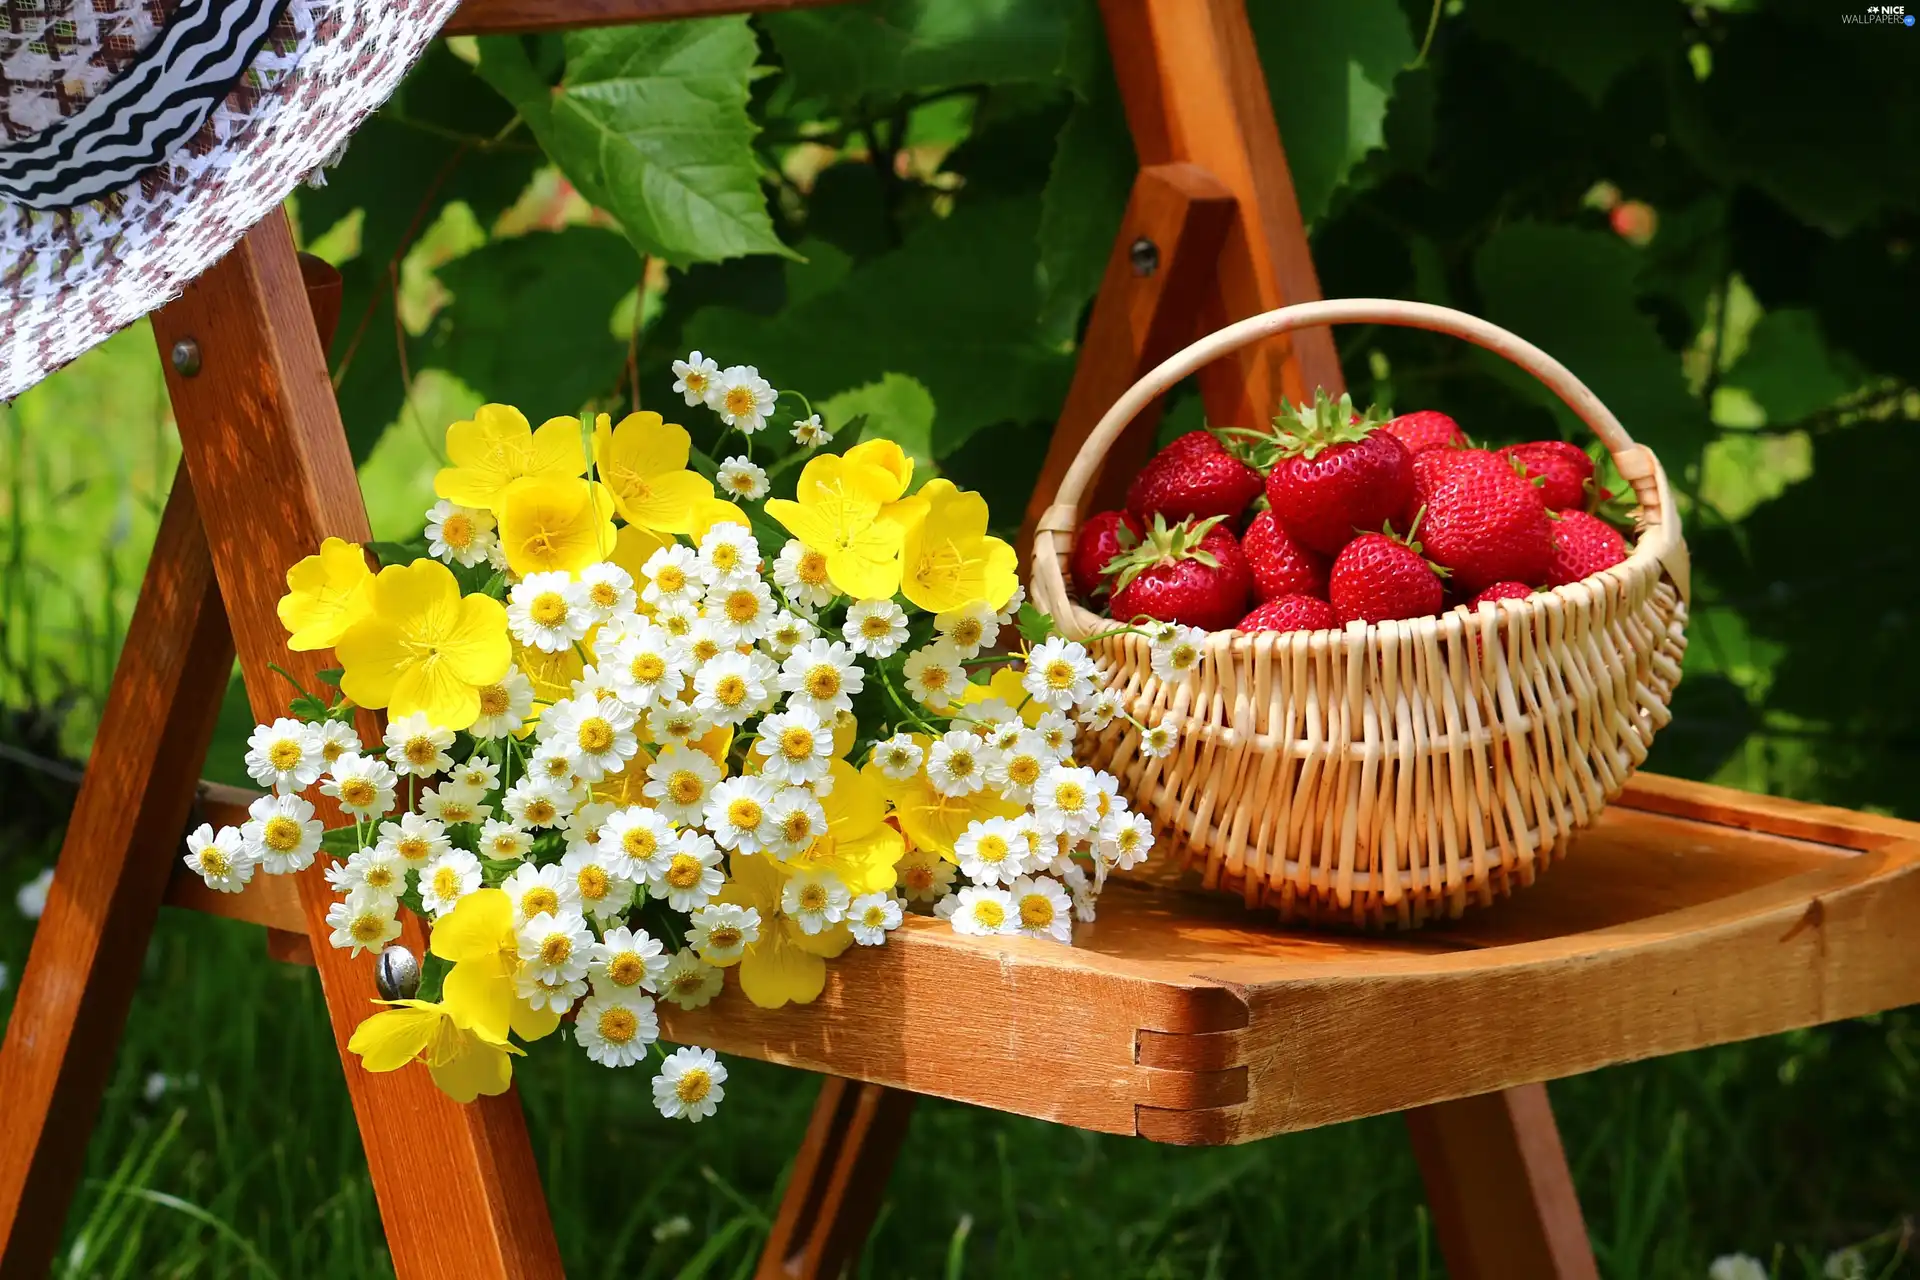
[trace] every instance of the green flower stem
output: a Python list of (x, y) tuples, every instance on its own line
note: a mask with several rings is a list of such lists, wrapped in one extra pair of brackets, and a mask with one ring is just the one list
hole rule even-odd
[(884, 665), (878, 665), (874, 668), (880, 676), (882, 685), (897, 709), (907, 717), (908, 722), (935, 737), (940, 735), (931, 725), (914, 712), (894, 685)]

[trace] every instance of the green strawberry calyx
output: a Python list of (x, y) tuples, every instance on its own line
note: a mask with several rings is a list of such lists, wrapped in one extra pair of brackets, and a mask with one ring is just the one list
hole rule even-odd
[(1419, 528), (1425, 517), (1427, 509), (1423, 504), (1418, 510), (1404, 535), (1396, 533), (1391, 520), (1384, 521), (1379, 532), (1382, 536), (1420, 556), (1434, 573), (1443, 579), (1450, 577), (1450, 570), (1445, 566), (1425, 556), (1423, 545), (1417, 538)]
[(1268, 429), (1218, 428), (1215, 435), (1244, 462), (1264, 473), (1284, 458), (1301, 457), (1311, 459), (1332, 445), (1361, 442), (1390, 419), (1391, 411), (1375, 404), (1362, 413), (1355, 409), (1350, 395), (1343, 393), (1336, 402), (1323, 387), (1316, 389), (1313, 404), (1283, 403)]
[(1209, 568), (1218, 568), (1218, 561), (1212, 552), (1202, 549), (1200, 545), (1205, 536), (1225, 518), (1216, 516), (1197, 521), (1184, 520), (1169, 526), (1162, 514), (1156, 514), (1138, 546), (1112, 558), (1102, 572), (1113, 577), (1112, 592), (1124, 590), (1144, 569), (1193, 560)]

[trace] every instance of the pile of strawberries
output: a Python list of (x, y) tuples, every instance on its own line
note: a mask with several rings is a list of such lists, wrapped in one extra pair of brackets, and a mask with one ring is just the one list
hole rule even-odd
[(1609, 494), (1595, 485), (1593, 462), (1581, 448), (1562, 441), (1538, 441), (1491, 451), (1474, 447), (1448, 415), (1427, 410), (1394, 417), (1355, 412), (1348, 396), (1334, 401), (1322, 390), (1312, 406), (1286, 407), (1268, 430), (1228, 429), (1182, 434), (1149, 462), (1129, 487), (1126, 510), (1095, 513), (1079, 531), (1069, 566), (1076, 593), (1117, 619), (1153, 618), (1211, 630), (1301, 631), (1438, 614), (1450, 605), (1476, 609), (1482, 601), (1515, 598), (1587, 577), (1626, 559), (1629, 548), (1621, 532), (1592, 512)]

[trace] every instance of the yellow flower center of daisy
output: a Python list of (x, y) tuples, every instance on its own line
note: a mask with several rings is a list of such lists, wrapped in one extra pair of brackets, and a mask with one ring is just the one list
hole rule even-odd
[(350, 931), (355, 940), (362, 943), (371, 943), (379, 939), (385, 931), (388, 922), (382, 917), (371, 914), (362, 914), (353, 921)]
[(478, 693), (481, 713), (482, 717), (496, 717), (506, 714), (510, 706), (510, 698), (504, 684), (497, 683), (480, 687)]
[(892, 619), (883, 613), (868, 614), (861, 622), (861, 632), (864, 637), (871, 640), (879, 640), (888, 637), (892, 630)]
[(598, 902), (606, 898), (611, 887), (609, 878), (604, 870), (596, 865), (588, 865), (580, 869), (576, 877), (576, 882), (582, 898), (589, 902)]
[(606, 751), (613, 745), (615, 733), (611, 725), (606, 719), (597, 716), (587, 718), (580, 723), (576, 736), (578, 744), (583, 751), (598, 754)]
[(1199, 655), (1196, 647), (1189, 643), (1183, 642), (1174, 647), (1169, 654), (1171, 665), (1176, 669), (1182, 669), (1192, 666), (1197, 660)]
[(501, 858), (514, 858), (520, 855), (522, 836), (518, 831), (503, 831), (494, 837), (490, 847)]
[(676, 804), (685, 805), (698, 801), (704, 793), (704, 785), (699, 777), (691, 770), (676, 770), (669, 776), (666, 789), (668, 795)]
[(1044, 895), (1033, 894), (1022, 898), (1019, 907), (1020, 918), (1024, 929), (1045, 929), (1052, 924), (1055, 913), (1053, 905)]
[(1037, 781), (1041, 769), (1040, 762), (1032, 755), (1019, 755), (1008, 762), (1008, 776), (1010, 781), (1020, 786), (1028, 786)]
[(658, 842), (655, 833), (644, 827), (636, 827), (627, 829), (622, 838), (622, 847), (625, 853), (636, 860), (648, 860), (657, 852)]
[(523, 811), (525, 821), (531, 826), (542, 826), (550, 824), (557, 815), (556, 807), (551, 801), (543, 797), (535, 797), (527, 802)]
[(369, 779), (356, 777), (342, 781), (339, 788), (339, 798), (344, 805), (351, 808), (370, 808), (377, 800), (377, 789)]
[(815, 740), (812, 731), (800, 725), (793, 725), (784, 730), (779, 740), (780, 751), (789, 761), (800, 761), (810, 758), (815, 753)]
[(548, 758), (542, 762), (542, 767), (547, 776), (553, 780), (564, 780), (571, 777), (571, 766), (565, 757), (556, 755)]
[(638, 953), (631, 951), (623, 951), (612, 957), (608, 962), (606, 971), (609, 980), (617, 986), (629, 987), (639, 984), (645, 976), (645, 964), (643, 959)]
[(711, 565), (723, 573), (729, 573), (739, 566), (739, 548), (730, 542), (721, 542), (715, 545), (710, 555)]
[(470, 517), (462, 513), (455, 513), (447, 517), (441, 524), (441, 541), (451, 548), (464, 549), (470, 545), (473, 537), (473, 523)]
[(541, 942), (539, 954), (543, 963), (552, 966), (563, 964), (571, 957), (573, 946), (572, 939), (565, 933), (554, 933), (546, 936)]
[(970, 751), (955, 751), (948, 757), (947, 768), (949, 773), (956, 778), (966, 778), (973, 774), (976, 762)]
[(668, 983), (673, 992), (684, 997), (697, 992), (704, 982), (704, 975), (698, 970), (687, 970), (674, 975)]
[(199, 862), (203, 874), (218, 877), (227, 876), (231, 870), (231, 861), (226, 854), (215, 846), (209, 846), (200, 851)]
[(598, 1020), (598, 1032), (603, 1039), (613, 1044), (627, 1044), (637, 1035), (639, 1026), (638, 1019), (631, 1010), (615, 1003), (603, 1009)]
[(739, 706), (745, 699), (748, 691), (746, 681), (737, 675), (726, 675), (716, 682), (713, 696), (721, 705), (731, 708)]
[(724, 604), (724, 609), (729, 619), (736, 624), (743, 624), (751, 621), (760, 613), (760, 601), (754, 592), (743, 588), (729, 593)]
[(695, 371), (689, 371), (682, 380), (687, 390), (692, 392), (699, 396), (703, 396), (709, 384), (709, 379), (705, 374)]
[(951, 639), (957, 644), (963, 646), (977, 646), (981, 641), (984, 631), (982, 622), (976, 616), (969, 616), (959, 619), (949, 634)]
[(657, 588), (664, 593), (673, 594), (684, 590), (687, 580), (684, 572), (678, 565), (663, 565), (653, 580)]
[(440, 806), (441, 818), (446, 823), (455, 824), (470, 821), (474, 814), (473, 806), (462, 800), (451, 798), (443, 798)]
[(721, 926), (710, 930), (708, 937), (709, 949), (719, 951), (729, 950), (740, 945), (743, 937), (742, 929), (732, 926)]
[(710, 661), (720, 653), (720, 647), (717, 642), (709, 638), (703, 638), (694, 642), (691, 649), (692, 656), (701, 664)]
[(685, 637), (691, 629), (691, 619), (681, 613), (670, 613), (663, 616), (662, 621), (665, 628), (669, 634), (677, 638)]
[(568, 613), (568, 607), (564, 596), (557, 592), (549, 591), (538, 594), (529, 604), (528, 615), (534, 621), (542, 626), (551, 627), (564, 623)]
[(592, 584), (589, 590), (589, 599), (598, 608), (611, 608), (618, 602), (618, 593), (613, 584), (603, 581), (599, 581)]
[(1009, 846), (1002, 837), (990, 834), (982, 836), (976, 845), (976, 854), (981, 862), (996, 865), (1004, 861), (1009, 855)]
[(729, 482), (733, 490), (743, 495), (750, 495), (755, 489), (755, 480), (752, 474), (743, 471), (734, 473), (731, 477)]
[(523, 917), (530, 919), (542, 913), (552, 914), (558, 912), (559, 900), (556, 891), (544, 886), (537, 886), (528, 890), (522, 895), (520, 906)]
[(920, 865), (906, 867), (900, 874), (903, 881), (911, 890), (920, 893), (930, 890), (934, 882), (934, 876), (931, 867)]
[(821, 663), (808, 670), (804, 679), (804, 686), (810, 696), (818, 700), (827, 700), (838, 696), (842, 688), (842, 678), (837, 668), (831, 664)]
[(403, 754), (408, 763), (420, 768), (432, 764), (439, 755), (439, 747), (431, 737), (424, 735), (415, 735), (407, 739), (403, 747)]
[(394, 883), (394, 876), (390, 867), (376, 864), (366, 869), (364, 881), (367, 886), (378, 889), (386, 889)]
[(973, 914), (976, 922), (990, 929), (999, 929), (1005, 921), (1005, 911), (1001, 903), (992, 899), (983, 899), (973, 905)]
[(267, 754), (269, 761), (277, 771), (286, 771), (295, 768), (301, 761), (304, 755), (303, 747), (295, 740), (282, 739), (273, 743)]
[(938, 692), (946, 689), (951, 681), (951, 673), (948, 668), (935, 664), (922, 669), (919, 679), (922, 687), (933, 692)]
[(432, 887), (436, 896), (444, 902), (455, 897), (459, 891), (460, 883), (457, 871), (452, 866), (443, 866), (435, 872), (432, 882)]
[(262, 832), (262, 842), (265, 847), (279, 854), (289, 853), (298, 848), (302, 836), (301, 824), (286, 816), (276, 815), (265, 822)]
[(698, 859), (683, 853), (674, 855), (664, 876), (665, 880), (672, 888), (684, 890), (693, 888), (701, 881), (705, 868)]
[(648, 652), (637, 655), (630, 663), (630, 674), (636, 682), (646, 684), (657, 682), (663, 677), (666, 669), (663, 657), (656, 653)]
[(747, 797), (741, 797), (732, 801), (727, 811), (727, 817), (730, 824), (739, 829), (750, 830), (758, 828), (764, 820), (764, 815), (761, 805), (756, 801)]
[(1079, 784), (1072, 782), (1062, 782), (1056, 788), (1054, 796), (1056, 807), (1068, 812), (1076, 812), (1085, 806), (1086, 798), (1084, 790)]
[(1122, 828), (1116, 839), (1116, 844), (1121, 851), (1130, 853), (1139, 847), (1141, 836), (1136, 827), (1127, 826)]
[(346, 745), (330, 739), (323, 742), (320, 749), (323, 760), (330, 765), (334, 763), (345, 754), (347, 749)]
[(1063, 659), (1057, 659), (1047, 665), (1044, 673), (1045, 681), (1050, 689), (1065, 690), (1071, 687), (1075, 680), (1075, 672), (1072, 665)]
[(798, 901), (803, 911), (816, 912), (823, 910), (829, 904), (829, 894), (825, 885), (818, 882), (810, 882), (803, 884), (798, 895)]
[(743, 386), (735, 386), (728, 389), (723, 398), (723, 404), (726, 412), (737, 417), (752, 414), (756, 405), (756, 399), (751, 388)]
[(688, 1105), (697, 1104), (708, 1096), (712, 1088), (711, 1077), (706, 1070), (699, 1068), (690, 1068), (681, 1075), (674, 1085), (675, 1095), (681, 1103)]
[(803, 584), (814, 587), (825, 586), (828, 580), (827, 560), (825, 555), (817, 551), (806, 551), (800, 557), (795, 567), (796, 578)]
[(797, 844), (809, 838), (812, 833), (812, 823), (810, 815), (805, 810), (795, 810), (785, 819), (782, 826), (783, 839), (789, 844)]
[(866, 927), (875, 928), (884, 927), (886, 919), (884, 908), (877, 905), (871, 905), (866, 910), (861, 921)]

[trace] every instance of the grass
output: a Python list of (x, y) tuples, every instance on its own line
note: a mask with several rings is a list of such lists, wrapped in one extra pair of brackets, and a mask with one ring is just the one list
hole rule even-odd
[[(55, 1271), (61, 1277), (389, 1275), (379, 1220), (313, 972), (270, 963), (253, 928), (167, 911), (151, 947)], [(1391, 1116), (1220, 1151), (1181, 1151), (928, 1100), (921, 1105), (861, 1271), (867, 1276), (1313, 1276), (1434, 1277), (1444, 1273), (1401, 1124)], [(1712, 1257), (1739, 1249), (1767, 1261), (1774, 1276), (1821, 1276), (1831, 1251), (1859, 1245), (1871, 1276), (1919, 1275), (1903, 1231), (1920, 1206), (1920, 1018), (1903, 1013), (1611, 1070), (1552, 1086), (1602, 1273), (1611, 1277), (1703, 1277)], [(0, 966), (18, 977), (32, 925), (9, 906), (15, 890), (55, 857), (65, 782), (17, 763), (23, 741), (38, 756), (85, 751), (175, 456), (147, 334), (132, 330), (0, 415), (6, 469), (0, 473), (0, 704), (57, 709), (51, 734), (18, 715), (0, 722), (0, 793)], [(739, 1061), (721, 1115), (695, 1128), (663, 1121), (651, 1107), (644, 1076), (605, 1072), (565, 1045), (542, 1043), (518, 1074), (568, 1274), (578, 1277), (745, 1277), (763, 1239), (816, 1085), (802, 1073)], [(434, 459), (416, 432), (394, 431), (364, 471), (377, 533), (407, 534)], [(450, 383), (422, 388), (428, 417), (465, 405), (469, 393)], [(15, 982), (0, 982), (0, 1020), (9, 1012)], [(968, 1035), (964, 1004), (957, 1001), (953, 1035)]]

